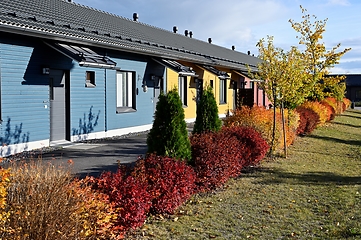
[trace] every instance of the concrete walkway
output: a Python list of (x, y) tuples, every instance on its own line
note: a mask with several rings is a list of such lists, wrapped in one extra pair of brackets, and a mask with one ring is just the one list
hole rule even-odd
[(34, 157), (34, 158), (41, 159), (45, 162), (50, 161), (55, 165), (68, 166), (68, 162), (70, 159), (73, 163), (71, 168), (73, 173), (78, 177), (82, 178), (88, 175), (93, 176), (98, 176), (105, 171), (116, 171), (118, 166), (118, 162), (123, 164), (134, 163), (137, 159), (140, 156), (144, 157), (147, 151), (146, 138), (146, 133), (121, 139), (93, 141), (95, 143), (73, 143), (51, 152), (44, 153)]
[[(88, 175), (98, 177), (103, 171), (111, 171), (115, 172), (117, 170), (119, 163), (124, 164), (132, 164), (140, 157), (145, 157), (147, 150), (146, 137), (147, 139), (147, 133), (140, 133), (122, 138), (91, 140), (90, 143), (72, 143), (57, 150), (41, 154), (32, 158), (42, 159), (45, 162), (50, 161), (55, 165), (68, 166), (69, 159), (73, 162), (72, 167), (72, 172), (78, 177), (82, 178)], [(193, 130), (193, 123), (187, 123), (187, 129), (189, 133)]]

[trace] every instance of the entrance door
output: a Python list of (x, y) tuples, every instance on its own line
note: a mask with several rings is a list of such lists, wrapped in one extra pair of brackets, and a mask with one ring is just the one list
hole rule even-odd
[(197, 105), (199, 104), (201, 97), (203, 93), (203, 79), (196, 79), (196, 101)]
[(55, 70), (51, 69), (49, 77), (50, 77), (49, 81), (50, 101), (50, 141), (57, 141), (66, 139), (66, 90), (65, 86), (66, 82), (64, 70)]
[(235, 110), (239, 107), (238, 90), (238, 83), (237, 81), (233, 81), (233, 110)]
[(157, 77), (154, 82), (154, 87), (153, 104), (154, 113), (156, 110), (156, 106), (158, 102), (159, 98), (158, 100), (160, 94), (163, 90), (163, 78)]

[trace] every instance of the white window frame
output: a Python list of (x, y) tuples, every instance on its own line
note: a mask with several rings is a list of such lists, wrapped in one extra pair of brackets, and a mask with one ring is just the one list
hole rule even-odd
[(187, 91), (188, 91), (187, 87), (188, 85), (187, 76), (179, 76), (178, 79), (178, 92), (183, 106), (187, 106)]
[(135, 76), (135, 72), (131, 71), (116, 71), (116, 112), (119, 113), (127, 112), (136, 111), (136, 104), (135, 100), (136, 100)]
[(96, 86), (95, 81), (95, 75), (96, 75), (95, 71), (86, 71), (86, 80), (85, 87), (90, 88), (94, 88)]
[(222, 104), (226, 104), (227, 102), (227, 80), (224, 78), (220, 78), (219, 85), (219, 103)]

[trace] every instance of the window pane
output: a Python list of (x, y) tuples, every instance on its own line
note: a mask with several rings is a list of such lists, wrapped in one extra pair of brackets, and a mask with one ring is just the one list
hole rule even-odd
[(133, 77), (132, 72), (128, 72), (127, 75), (127, 101), (126, 106), (131, 107), (132, 107), (132, 100), (133, 96), (132, 92), (133, 87), (132, 82), (133, 84)]
[(220, 103), (226, 103), (227, 86), (227, 84), (226, 86), (227, 82), (226, 79), (220, 79), (220, 83), (219, 87), (220, 85), (219, 92), (219, 99)]
[(183, 105), (186, 106), (187, 104), (187, 77), (183, 76), (179, 76), (178, 79), (178, 89), (179, 95)]

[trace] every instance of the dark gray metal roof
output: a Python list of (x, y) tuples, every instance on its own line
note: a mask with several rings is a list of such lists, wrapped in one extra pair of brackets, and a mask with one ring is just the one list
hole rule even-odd
[(115, 68), (117, 63), (113, 61), (109, 58), (103, 55), (101, 55), (97, 53), (92, 49), (86, 47), (73, 45), (62, 43), (46, 43), (46, 44), (65, 55), (77, 61), (82, 66), (96, 66), (104, 68)]
[(157, 59), (153, 58), (153, 60), (168, 68), (172, 69), (173, 71), (178, 72), (179, 75), (186, 76), (191, 76), (198, 77), (191, 67), (188, 67), (183, 65), (178, 62), (173, 60), (163, 59)]
[(239, 70), (246, 70), (249, 64), (254, 71), (260, 59), (249, 55), (202, 41), (122, 17), (65, 0), (0, 0), (0, 31), (33, 36), (60, 41), (89, 45), (158, 57), (176, 60), (181, 60), (215, 66), (221, 66)]
[(345, 77), (346, 86), (349, 87), (360, 87), (361, 85), (361, 74), (331, 74), (328, 76), (345, 76), (346, 78)]

